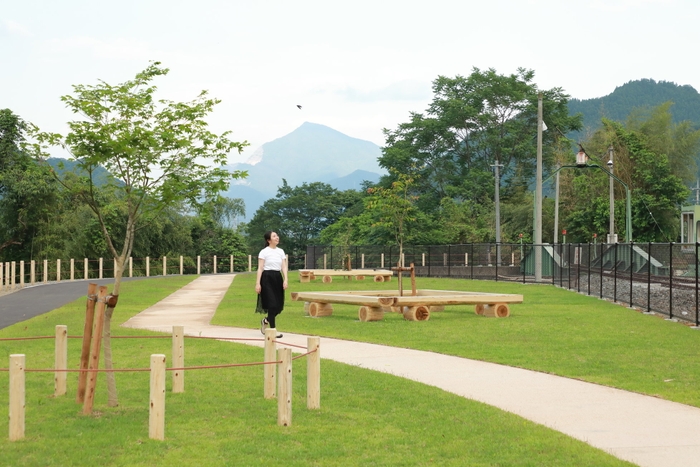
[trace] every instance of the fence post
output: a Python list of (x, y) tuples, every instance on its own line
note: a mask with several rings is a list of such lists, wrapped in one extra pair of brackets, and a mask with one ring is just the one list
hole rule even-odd
[(652, 244), (650, 241), (648, 244), (647, 273), (647, 313), (651, 313), (650, 295), (651, 279), (651, 262)]
[(384, 253), (381, 253), (381, 266), (380, 266), (383, 270), (384, 268)]
[(279, 377), (278, 382), (278, 426), (291, 426), (292, 422), (292, 355), (291, 348), (283, 348), (278, 351), (278, 359), (280, 362), (278, 365), (278, 373)]
[(320, 409), (320, 337), (307, 337), (307, 344), (307, 409)]
[(48, 260), (43, 260), (43, 281), (44, 283), (48, 282)]
[(55, 383), (54, 397), (62, 396), (66, 394), (66, 381), (67, 375), (66, 371), (67, 367), (68, 350), (67, 343), (67, 325), (56, 325), (55, 330)]
[(361, 269), (364, 269), (365, 267), (365, 255), (363, 252), (361, 255)]
[(183, 264), (183, 257), (181, 254), (180, 259), (180, 264), (179, 262), (180, 268), (180, 275), (183, 275), (184, 271)]
[(670, 241), (669, 245), (670, 249), (669, 262), (669, 319), (673, 319), (673, 312), (672, 310), (673, 302), (673, 247), (674, 243)]
[(25, 280), (24, 276), (25, 274), (25, 264), (23, 260), (21, 261), (20, 262), (20, 288), (24, 288)]
[(88, 259), (86, 258), (84, 258), (84, 279), (87, 280), (89, 275), (88, 270)]
[(264, 365), (264, 399), (274, 399), (276, 394), (276, 364), (268, 362), (276, 362), (276, 329), (269, 328), (265, 330), (264, 362), (268, 363)]
[(113, 272), (112, 277), (115, 278), (116, 278), (117, 270), (117, 259), (115, 258), (113, 258)]
[(613, 302), (616, 303), (617, 301), (617, 276), (618, 268), (617, 270), (618, 264), (618, 245), (617, 241), (614, 245), (614, 260), (613, 264), (614, 272), (613, 279), (614, 277), (613, 284)]
[[(184, 368), (184, 326), (173, 326), (172, 331), (172, 368)], [(184, 392), (184, 370), (173, 369), (172, 386), (172, 393), (180, 393)]]
[(61, 260), (57, 258), (56, 263), (57, 268), (56, 275), (56, 281), (59, 282), (61, 281)]
[(9, 435), (10, 441), (16, 441), (24, 438), (25, 432), (25, 354), (11, 354), (9, 358)]
[(148, 256), (146, 256), (146, 277), (150, 277), (150, 257)]
[(133, 257), (129, 257), (129, 277), (133, 277)]
[(33, 284), (36, 282), (36, 262), (35, 260), (31, 260), (30, 265), (30, 283)]
[(251, 272), (252, 270), (252, 255), (248, 255), (248, 272)]
[(233, 273), (234, 271), (234, 255), (230, 255), (230, 273)]
[(217, 274), (217, 257), (215, 254), (213, 257), (213, 274)]
[(197, 258), (197, 275), (200, 275), (201, 273), (201, 256), (198, 255)]
[(632, 308), (633, 306), (633, 279), (634, 269), (633, 264), (634, 252), (633, 248), (634, 244), (633, 241), (630, 241), (630, 249), (629, 251), (630, 265), (629, 269), (630, 273), (629, 296), (629, 307)]
[(323, 258), (324, 269), (327, 269), (327, 255), (328, 254), (324, 253)]
[(70, 261), (70, 280), (73, 281), (75, 280), (75, 262), (74, 258), (71, 258)]
[(101, 279), (103, 278), (103, 262), (104, 264), (103, 258), (99, 258), (99, 263), (98, 278)]
[(164, 440), (165, 418), (165, 392), (166, 356), (163, 354), (152, 354), (150, 364), (150, 393), (149, 416), (149, 439)]

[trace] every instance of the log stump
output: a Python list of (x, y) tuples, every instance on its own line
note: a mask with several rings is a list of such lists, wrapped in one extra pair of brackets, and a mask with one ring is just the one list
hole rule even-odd
[(489, 317), (493, 317), (504, 318), (510, 315), (509, 305), (502, 303), (498, 304), (491, 304), (483, 306), (483, 316)]
[(365, 278), (365, 276), (363, 275), (358, 275), (357, 277), (356, 275), (356, 280), (364, 280)]
[(477, 304), (475, 307), (475, 313), (478, 315), (483, 315), (484, 313), (484, 305), (482, 304)]
[(383, 320), (384, 314), (384, 310), (379, 307), (361, 306), (359, 309), (359, 319), (361, 322), (378, 321)]
[(374, 282), (384, 282), (384, 276), (379, 275), (375, 275), (374, 278)]
[(322, 279), (322, 282), (325, 283), (331, 283), (333, 279), (332, 276), (328, 275), (324, 275)]
[(412, 321), (427, 321), (430, 316), (430, 307), (425, 305), (421, 305), (417, 306), (413, 306), (405, 307), (403, 313), (404, 319)]
[(329, 316), (332, 314), (333, 310), (332, 304), (328, 303), (312, 302), (305, 302), (304, 306), (304, 310), (307, 315), (313, 317), (320, 317)]
[(309, 274), (300, 273), (300, 282), (303, 283), (309, 283), (311, 280), (311, 275)]

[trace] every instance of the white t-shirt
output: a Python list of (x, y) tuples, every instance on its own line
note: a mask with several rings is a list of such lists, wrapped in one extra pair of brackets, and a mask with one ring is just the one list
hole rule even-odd
[(284, 250), (278, 247), (272, 249), (268, 246), (261, 250), (258, 257), (264, 260), (264, 265), (263, 270), (276, 270), (278, 271), (282, 269), (282, 266), (285, 259), (285, 255)]

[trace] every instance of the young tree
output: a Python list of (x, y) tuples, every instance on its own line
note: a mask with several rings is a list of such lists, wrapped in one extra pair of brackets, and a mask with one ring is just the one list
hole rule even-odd
[[(371, 196), (367, 198), (367, 205), (368, 209), (378, 211), (380, 218), (380, 224), (391, 230), (399, 247), (399, 258), (397, 264), (397, 268), (403, 267), (402, 261), (403, 255), (403, 246), (406, 233), (406, 224), (413, 219), (413, 214), (415, 209), (413, 204), (418, 197), (411, 195), (411, 189), (415, 179), (410, 175), (399, 173), (396, 180), (392, 184), (390, 188), (377, 187), (366, 190)], [(399, 291), (402, 291), (401, 273), (399, 269)]]
[[(125, 262), (132, 252), (136, 231), (156, 218), (168, 208), (185, 203), (196, 205), (226, 189), (230, 180), (245, 176), (245, 172), (229, 172), (222, 167), (227, 161), (227, 155), (234, 149), (240, 152), (248, 143), (230, 141), (228, 131), (218, 135), (210, 132), (205, 119), (220, 101), (209, 97), (204, 90), (191, 102), (177, 102), (155, 99), (156, 87), (151, 83), (155, 78), (166, 75), (170, 71), (158, 62), (152, 62), (147, 68), (136, 75), (134, 79), (113, 86), (103, 81), (95, 85), (74, 85), (72, 94), (60, 98), (80, 119), (68, 123), (70, 130), (65, 138), (58, 134), (34, 132), (37, 141), (32, 147), (39, 157), (47, 146), (60, 145), (70, 153), (81, 172), (57, 177), (68, 190), (90, 207), (96, 217), (108, 249), (116, 260), (115, 280), (112, 295), (118, 297)], [(105, 320), (104, 341), (105, 367), (112, 368), (110, 332), (113, 307), (108, 307)], [(108, 220), (117, 205), (126, 211), (125, 224), (121, 229), (113, 229)], [(101, 187), (96, 184), (94, 174), (97, 167), (104, 167), (115, 176)], [(112, 373), (108, 372), (109, 406), (117, 405), (116, 384)]]

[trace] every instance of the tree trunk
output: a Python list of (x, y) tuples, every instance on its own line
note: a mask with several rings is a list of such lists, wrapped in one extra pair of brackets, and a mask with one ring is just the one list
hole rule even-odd
[[(106, 370), (113, 369), (113, 364), (111, 344), (111, 321), (118, 297), (124, 268), (125, 257), (121, 256), (117, 258), (116, 266), (114, 287), (111, 294), (114, 298), (108, 303), (105, 313), (105, 320), (103, 330), (103, 342), (104, 364)], [(108, 371), (106, 377), (108, 396), (108, 406), (113, 407), (118, 406), (118, 399), (115, 374), (114, 372)]]

